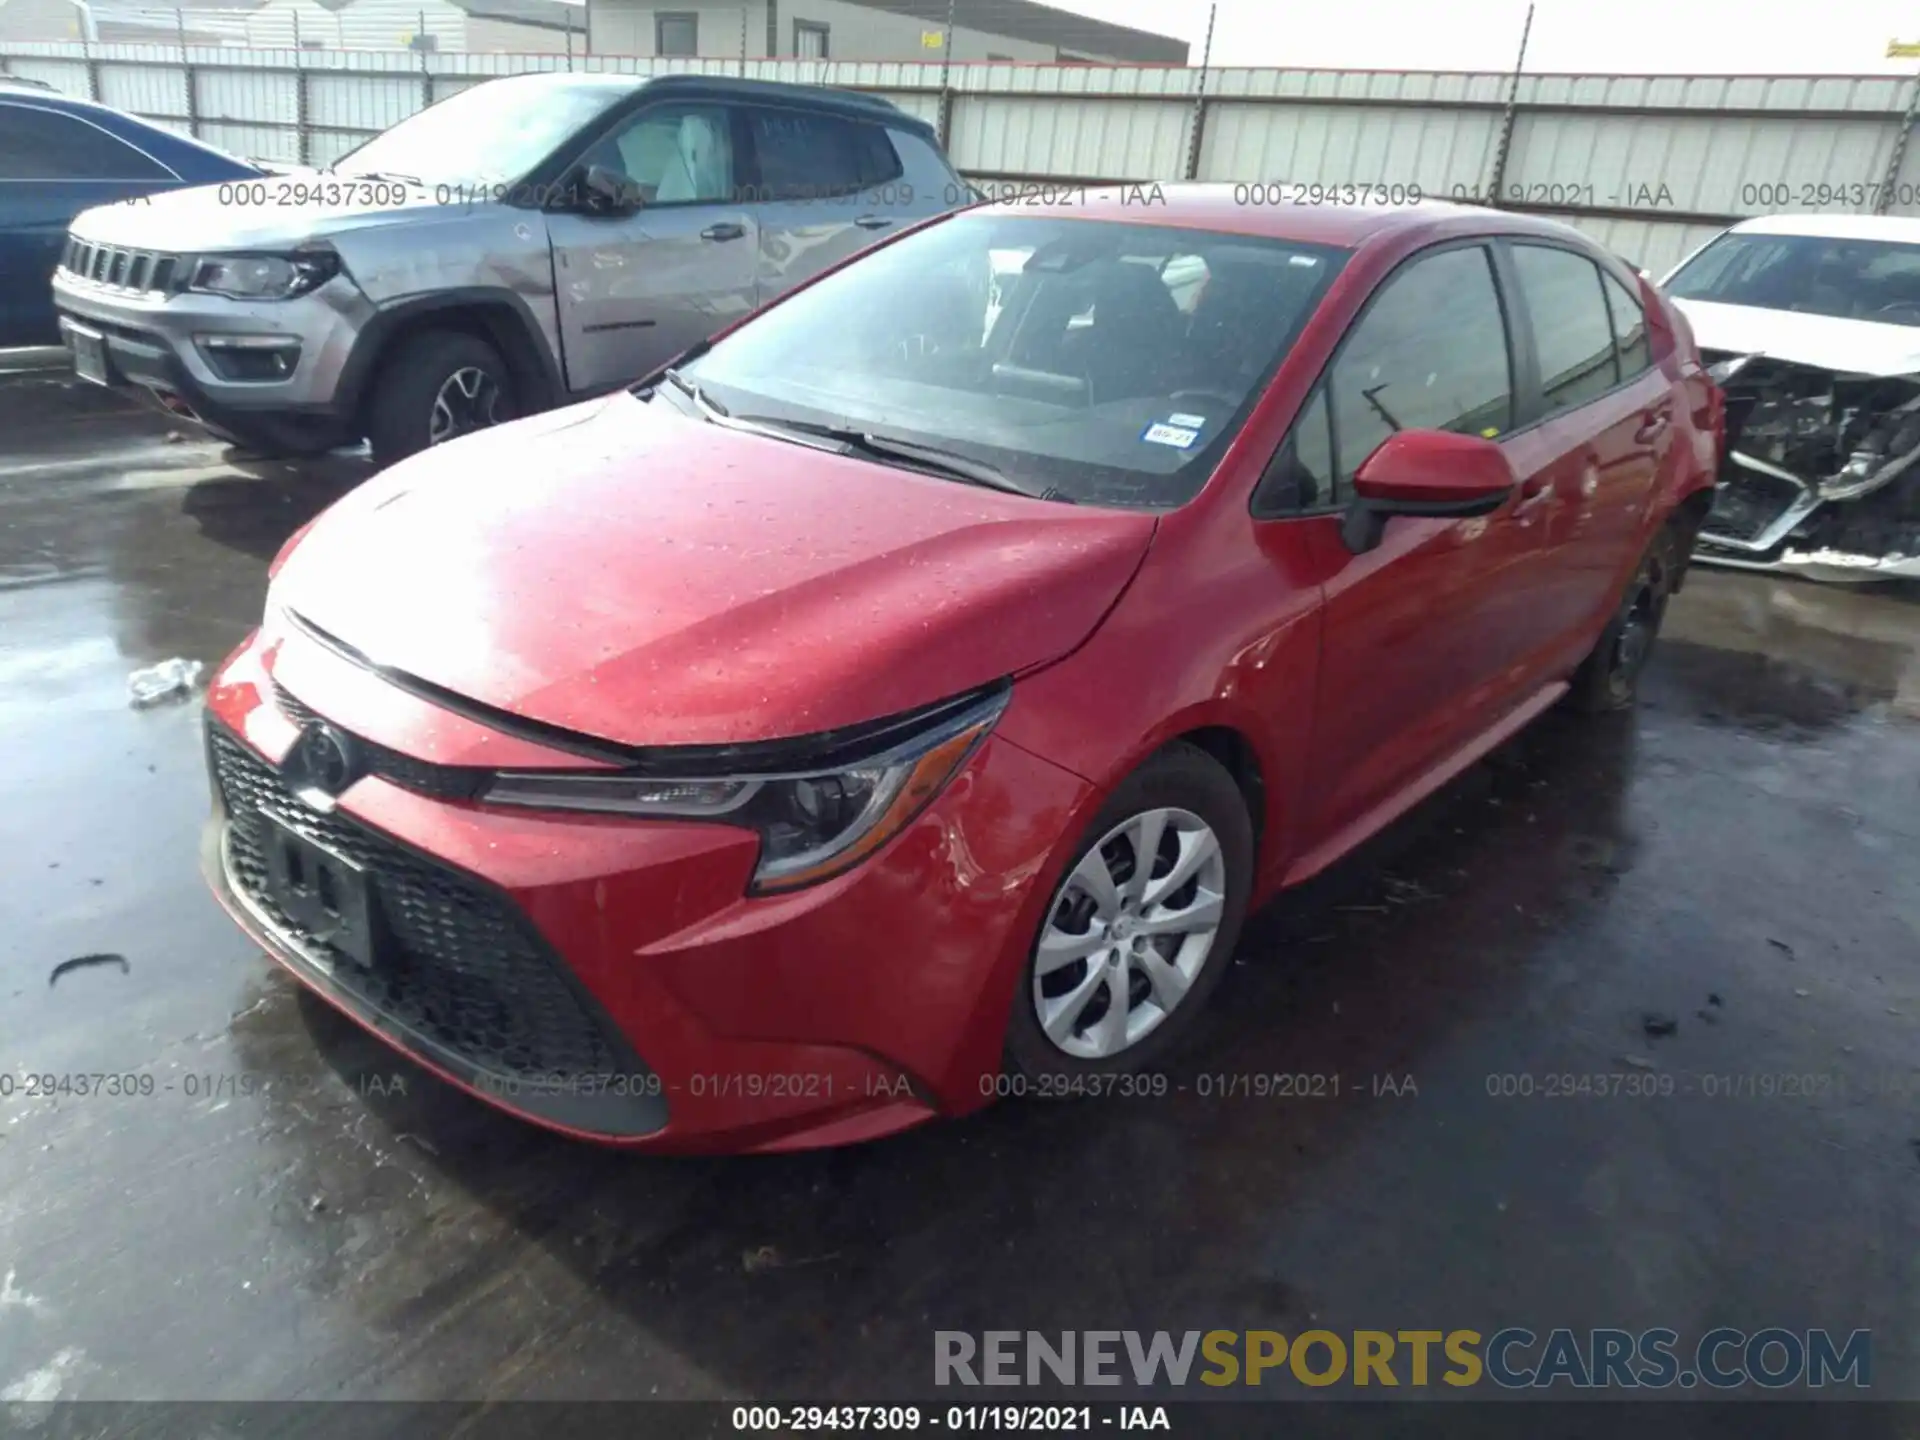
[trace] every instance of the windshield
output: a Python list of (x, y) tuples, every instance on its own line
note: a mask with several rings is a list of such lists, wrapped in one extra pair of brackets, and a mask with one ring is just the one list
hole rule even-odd
[(541, 73), (478, 84), (414, 114), (337, 161), (332, 168), (343, 173), (397, 175), (432, 182), (502, 183), (519, 180), (571, 135), (633, 91), (634, 81)]
[(1875, 240), (1733, 232), (1712, 242), (1670, 278), (1665, 288), (1677, 298), (1781, 310), (1920, 327), (1920, 245)]
[(1177, 506), (1197, 493), (1346, 255), (1323, 247), (1182, 228), (977, 211), (921, 230), (822, 280), (729, 335), (682, 373), (736, 417), (850, 428), (926, 446), (991, 466), (1020, 489), (1098, 503), (1152, 507)]

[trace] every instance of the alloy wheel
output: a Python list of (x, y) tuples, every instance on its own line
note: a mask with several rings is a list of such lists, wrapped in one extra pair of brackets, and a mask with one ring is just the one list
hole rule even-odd
[(486, 371), (473, 366), (458, 369), (445, 380), (436, 394), (431, 411), (428, 444), (436, 445), (460, 435), (492, 426), (499, 421), (500, 387)]
[(1083, 856), (1053, 896), (1033, 964), (1032, 1003), (1040, 1029), (1056, 1048), (1079, 1059), (1109, 1060), (1143, 1041), (1181, 1004), (1208, 961), (1226, 909), (1227, 868), (1219, 838), (1201, 817), (1183, 808), (1144, 810), (1112, 828)]

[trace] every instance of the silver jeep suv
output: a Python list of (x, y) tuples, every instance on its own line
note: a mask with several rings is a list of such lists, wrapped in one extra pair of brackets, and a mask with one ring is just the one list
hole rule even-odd
[(690, 75), (654, 78), (545, 72), (478, 84), (412, 116), (323, 171), (293, 171), (93, 208), (76, 218), (53, 287), (64, 337), (84, 378), (149, 391), (169, 410), (249, 448), (299, 454), (366, 439), (382, 464), (464, 432), (633, 382), (781, 292), (912, 222), (970, 202), (929, 126), (879, 98), (828, 89)]

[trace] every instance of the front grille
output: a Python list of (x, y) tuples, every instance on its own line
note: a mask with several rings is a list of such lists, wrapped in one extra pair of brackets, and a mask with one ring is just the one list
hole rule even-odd
[[(443, 800), (466, 801), (477, 799), (484, 789), (490, 772), (482, 767), (453, 766), (424, 761), (354, 735), (354, 743), (364, 758), (366, 772), (415, 792)], [(278, 708), (298, 727), (320, 722), (324, 718), (275, 681), (272, 689)]]
[[(431, 861), (336, 813), (321, 813), (298, 801), (271, 766), (217, 726), (208, 737), (214, 774), (227, 815), (225, 839), (229, 882), (306, 952), (326, 960), (330, 980), (357, 1002), (432, 1042), (485, 1074), (507, 1078), (631, 1074), (645, 1069), (608, 1034), (560, 970), (561, 965), (505, 896), (452, 868)], [(268, 882), (266, 814), (360, 866), (367, 874), (386, 941), (371, 967), (358, 965), (319, 936), (302, 931), (274, 901)]]
[(1757, 540), (1804, 493), (1789, 481), (1756, 473), (1743, 472), (1717, 489), (1709, 516), (1703, 527), (1703, 534), (1710, 538), (1717, 536), (1736, 541)]
[(108, 287), (144, 293), (173, 291), (182, 269), (179, 256), (146, 250), (97, 244), (70, 237), (61, 261), (62, 268), (70, 275)]

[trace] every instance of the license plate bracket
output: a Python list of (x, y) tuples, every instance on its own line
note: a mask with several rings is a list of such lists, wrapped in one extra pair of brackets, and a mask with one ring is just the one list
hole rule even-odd
[(101, 333), (68, 322), (64, 328), (76, 372), (80, 377), (93, 383), (105, 386), (112, 383), (110, 365), (104, 337)]
[(263, 838), (266, 855), (269, 893), (285, 917), (308, 937), (323, 943), (343, 959), (362, 969), (374, 967), (380, 955), (380, 914), (369, 875), (363, 866), (263, 811)]

